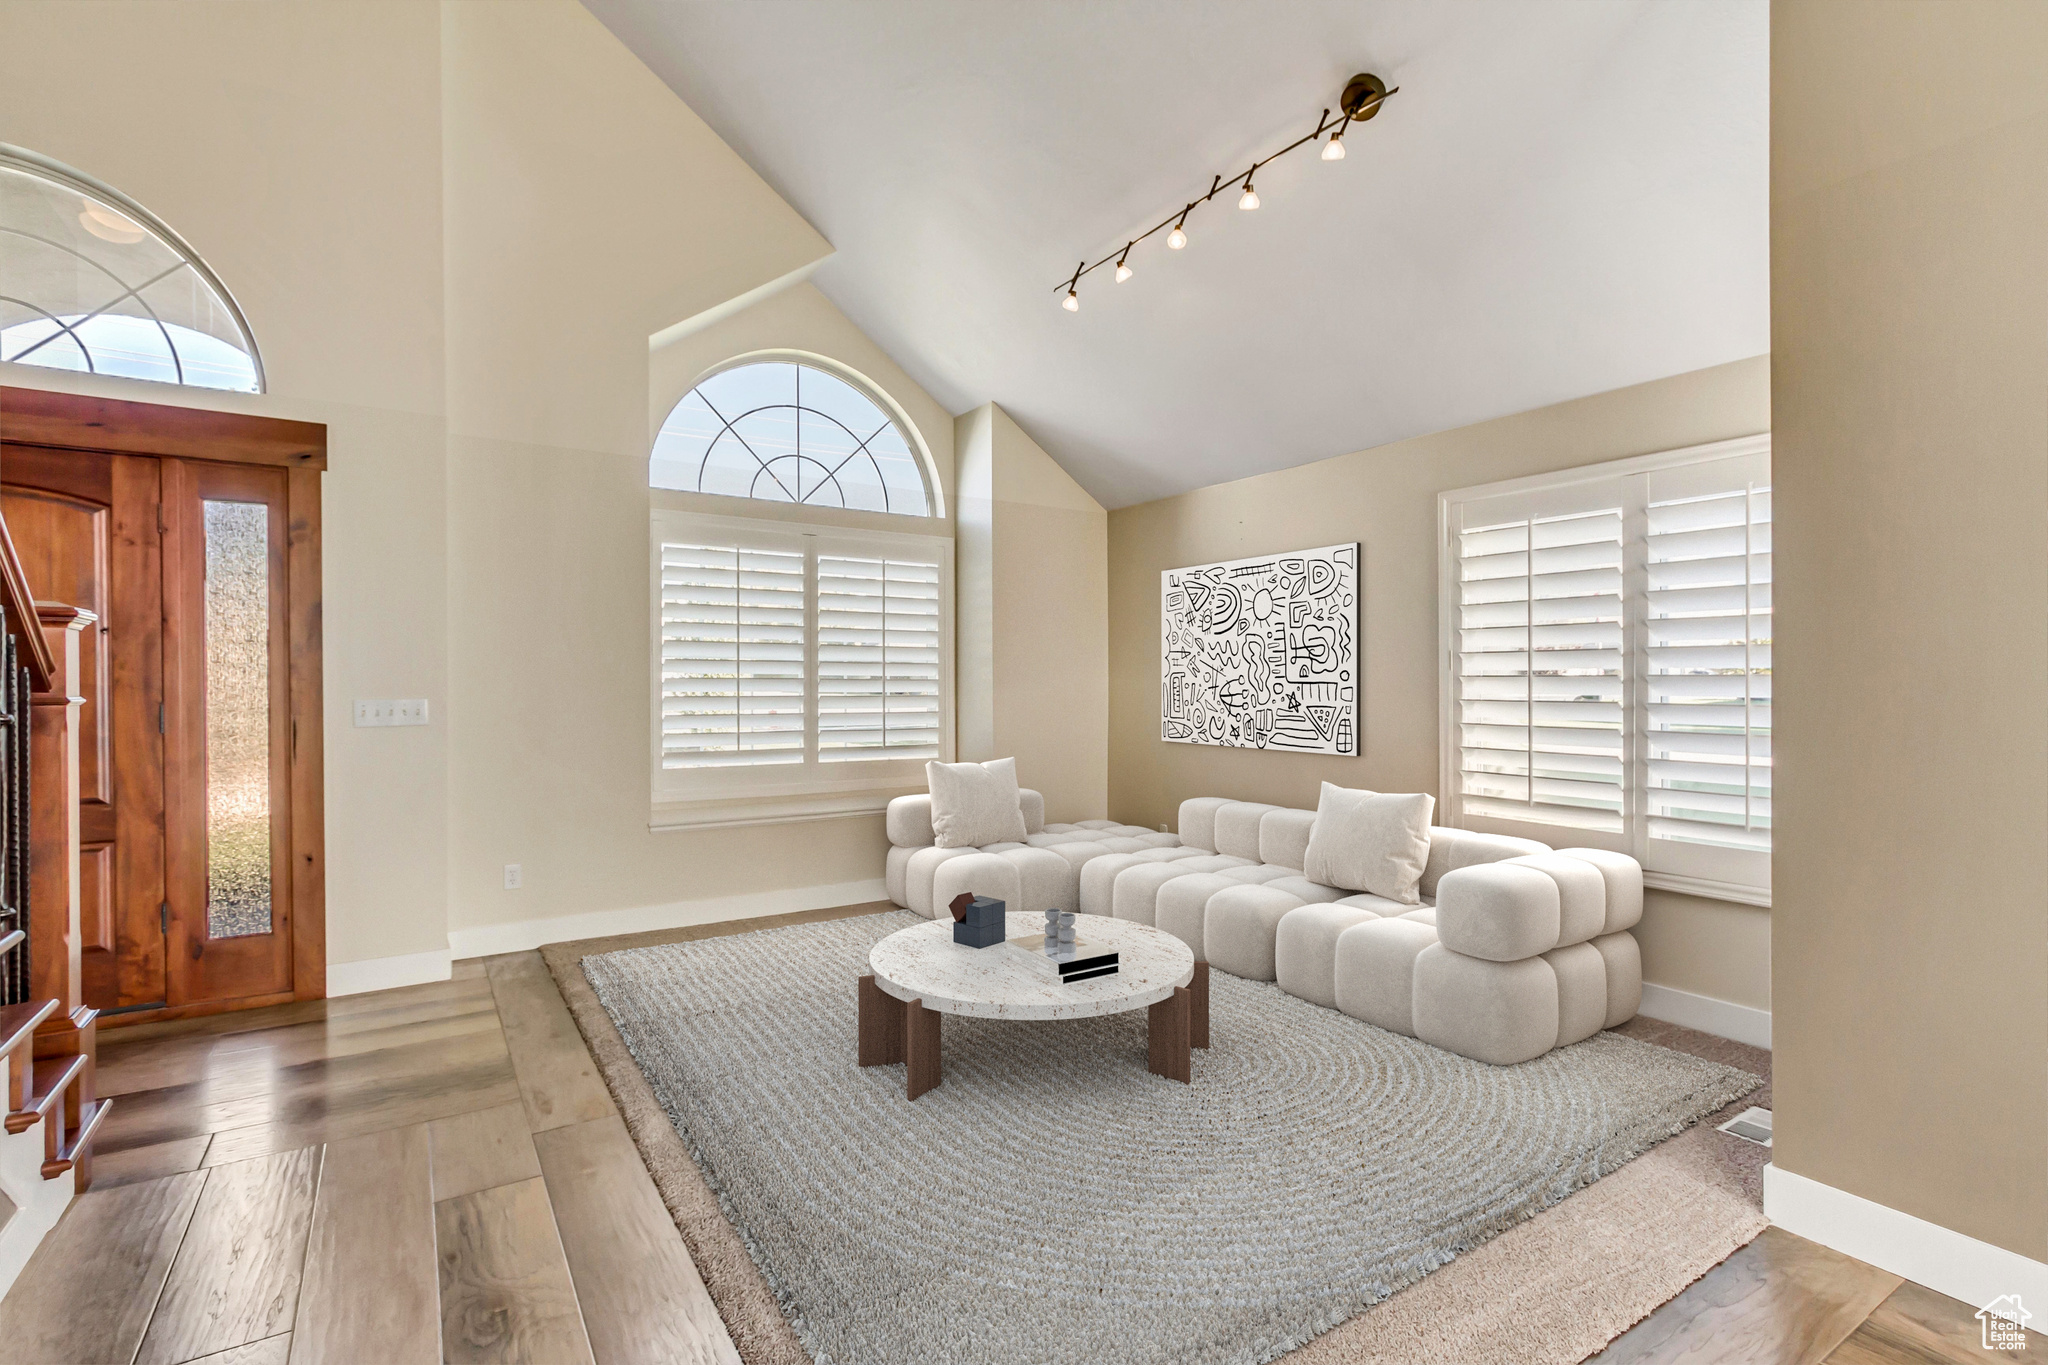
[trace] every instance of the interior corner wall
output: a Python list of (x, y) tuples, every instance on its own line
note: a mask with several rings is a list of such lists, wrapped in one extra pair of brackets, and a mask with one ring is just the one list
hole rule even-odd
[[(0, 384), (321, 422), (329, 432), (323, 503), (327, 937), (330, 963), (446, 951), (448, 641), (442, 279), (439, 10), (418, 0), (309, 0), (255, 7), (235, 0), (0, 3), (0, 139), (54, 157), (128, 193), (180, 232), (222, 277), (246, 313), (265, 361), (267, 393), (248, 395), (0, 364)], [(437, 723), (422, 728), (354, 729), (350, 711), (353, 697), (429, 697)]]
[(1103, 818), (1108, 809), (1108, 514), (1002, 410), (990, 403), (957, 419), (962, 485), (958, 549), (960, 758), (1016, 757), (1020, 784), (1043, 792), (1050, 822)]
[[(1321, 781), (1378, 790), (1437, 792), (1439, 739), (1438, 492), (1770, 430), (1769, 358), (1761, 356), (1113, 511), (1109, 514), (1110, 808), (1112, 818), (1138, 825), (1175, 824), (1180, 801), (1209, 794), (1313, 809)], [(1361, 755), (1342, 758), (1165, 742), (1159, 736), (1159, 575), (1165, 569), (1356, 540), (1361, 544)], [(1648, 982), (1758, 1010), (1771, 1009), (1768, 910), (1652, 891), (1639, 934)]]
[(2048, 85), (2048, 7), (2012, 0), (1962, 0), (1933, 7), (1901, 0), (1779, 0), (1772, 25), (1772, 294), (1775, 436), (1776, 749), (1774, 1166), (2038, 1262), (2048, 1260), (2048, 713)]

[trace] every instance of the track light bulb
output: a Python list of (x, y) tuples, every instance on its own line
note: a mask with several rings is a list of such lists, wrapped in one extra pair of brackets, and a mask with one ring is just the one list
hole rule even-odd
[(1071, 287), (1062, 301), (1062, 307), (1070, 312), (1077, 312), (1080, 307), (1076, 291)]
[(1243, 194), (1238, 202), (1239, 210), (1255, 210), (1260, 207), (1260, 200), (1248, 178)]
[(1325, 161), (1338, 161), (1344, 159), (1346, 153), (1342, 140), (1342, 135), (1341, 131), (1332, 135), (1326, 143), (1321, 153), (1321, 159)]
[(1119, 261), (1114, 276), (1115, 282), (1121, 283), (1132, 277), (1133, 271), (1123, 262)]
[(1167, 247), (1177, 250), (1184, 248), (1187, 243), (1187, 238), (1178, 223), (1167, 237)]

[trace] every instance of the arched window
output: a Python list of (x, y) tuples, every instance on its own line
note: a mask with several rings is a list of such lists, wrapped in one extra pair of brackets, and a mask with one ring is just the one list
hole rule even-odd
[(261, 360), (242, 314), (218, 279), (176, 233), (132, 200), (68, 167), (21, 149), (0, 145), (0, 361), (244, 392), (263, 391)]
[(790, 503), (920, 516), (932, 516), (933, 500), (920, 462), (905, 431), (875, 398), (837, 374), (797, 361), (773, 360), (738, 364), (705, 378), (670, 411), (657, 437), (649, 465), (652, 487)]

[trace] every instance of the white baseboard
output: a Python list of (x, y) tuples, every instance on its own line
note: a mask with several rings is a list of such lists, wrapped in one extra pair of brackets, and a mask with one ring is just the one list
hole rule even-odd
[(1771, 1048), (1772, 1012), (1646, 982), (1643, 986), (1639, 1013), (1651, 1018), (1695, 1029), (1735, 1041), (1767, 1049)]
[(629, 908), (452, 930), (448, 935), (453, 955), (457, 959), (534, 949), (545, 944), (886, 900), (887, 890), (881, 877), (855, 882), (796, 888), (727, 897)]
[(329, 962), (327, 970), (327, 994), (330, 998), (450, 979), (453, 954), (446, 949), (343, 963)]
[(2024, 1303), (2048, 1303), (2048, 1265), (1792, 1172), (1765, 1165), (1763, 1187), (1765, 1215), (1777, 1226), (1979, 1308), (2005, 1295), (2018, 1294)]

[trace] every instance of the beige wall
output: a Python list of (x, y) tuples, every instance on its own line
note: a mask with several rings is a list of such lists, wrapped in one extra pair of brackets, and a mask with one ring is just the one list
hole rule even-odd
[[(0, 1), (0, 137), (72, 164), (129, 192), (193, 241), (243, 303), (265, 357), (270, 392), (243, 396), (7, 366), (0, 380), (158, 402), (276, 414), (328, 423), (331, 465), (325, 481), (329, 961), (343, 963), (446, 950), (450, 930), (878, 878), (884, 841), (879, 818), (686, 834), (648, 833), (646, 464), (654, 383), (687, 387), (685, 372), (745, 349), (789, 345), (838, 358), (872, 377), (905, 406), (950, 481), (952, 420), (801, 280), (831, 247), (574, 0), (303, 0), (282, 4)], [(419, 728), (355, 730), (354, 698), (426, 696), (434, 723)], [(502, 864), (522, 863), (525, 887), (502, 890)]]
[(66, 162), (129, 193), (184, 235), (227, 282), (248, 315), (264, 357), (270, 391), (254, 397), (0, 365), (0, 382), (326, 422), (331, 466), (324, 480), (327, 864), (330, 960), (341, 961), (444, 949), (447, 728), (353, 729), (351, 699), (427, 696), (440, 716), (448, 695), (440, 122), (438, 5), (399, 0), (261, 5), (195, 0), (179, 4), (0, 3), (0, 138)]
[(1779, 2), (1772, 11), (1772, 236), (1777, 648), (1775, 1164), (1788, 1170), (2036, 1259), (2048, 1259), (2048, 717), (2048, 141), (2048, 7), (2030, 3)]
[[(448, 5), (445, 44), (449, 273), (450, 388), (451, 681), (461, 710), (452, 723), (449, 922), (456, 934), (490, 925), (877, 879), (887, 845), (880, 816), (650, 834), (646, 462), (654, 429), (706, 369), (737, 354), (773, 347), (810, 351), (856, 369), (901, 404), (930, 451), (943, 489), (952, 483), (952, 419), (800, 276), (831, 248), (579, 5), (545, 0), (538, 4)], [(502, 865), (522, 865), (524, 887), (503, 889)], [(721, 306), (752, 294), (758, 300), (735, 312)]]
[(960, 758), (1016, 757), (1020, 784), (1043, 792), (1048, 822), (1104, 818), (1108, 804), (1108, 514), (999, 407), (989, 403), (957, 420), (962, 476), (959, 537), (960, 627), (957, 635), (961, 686)]
[[(1438, 783), (1437, 495), (1439, 491), (1756, 433), (1770, 428), (1769, 361), (1760, 357), (1114, 511), (1110, 515), (1110, 804), (1113, 818), (1150, 826), (1174, 822), (1181, 799), (1209, 794), (1313, 808), (1321, 780), (1382, 790), (1435, 791)], [(1362, 543), (1362, 754), (1338, 758), (1168, 743), (1158, 737), (1159, 573), (1166, 568), (1350, 541)], [(1647, 980), (1757, 1008), (1769, 1009), (1768, 911), (1652, 892), (1641, 933)]]
[[(475, 723), (459, 732), (451, 820), (454, 836), (451, 925), (457, 932), (500, 923), (874, 880), (888, 848), (880, 816), (650, 834), (647, 557), (647, 450), (666, 413), (706, 370), (728, 358), (772, 347), (810, 352), (854, 368), (902, 405), (932, 455), (949, 500), (953, 468), (952, 419), (812, 286), (799, 282), (734, 314), (649, 347), (645, 331), (638, 338), (639, 381), (619, 389), (633, 403), (639, 425), (623, 452), (581, 451), (454, 438), (453, 468), (468, 484), (452, 501), (457, 675)], [(505, 891), (500, 870), (508, 861), (522, 864), (525, 886)], [(534, 649), (536, 628), (544, 635), (529, 668), (506, 673), (504, 663)], [(702, 498), (706, 511), (730, 512), (730, 499)]]

